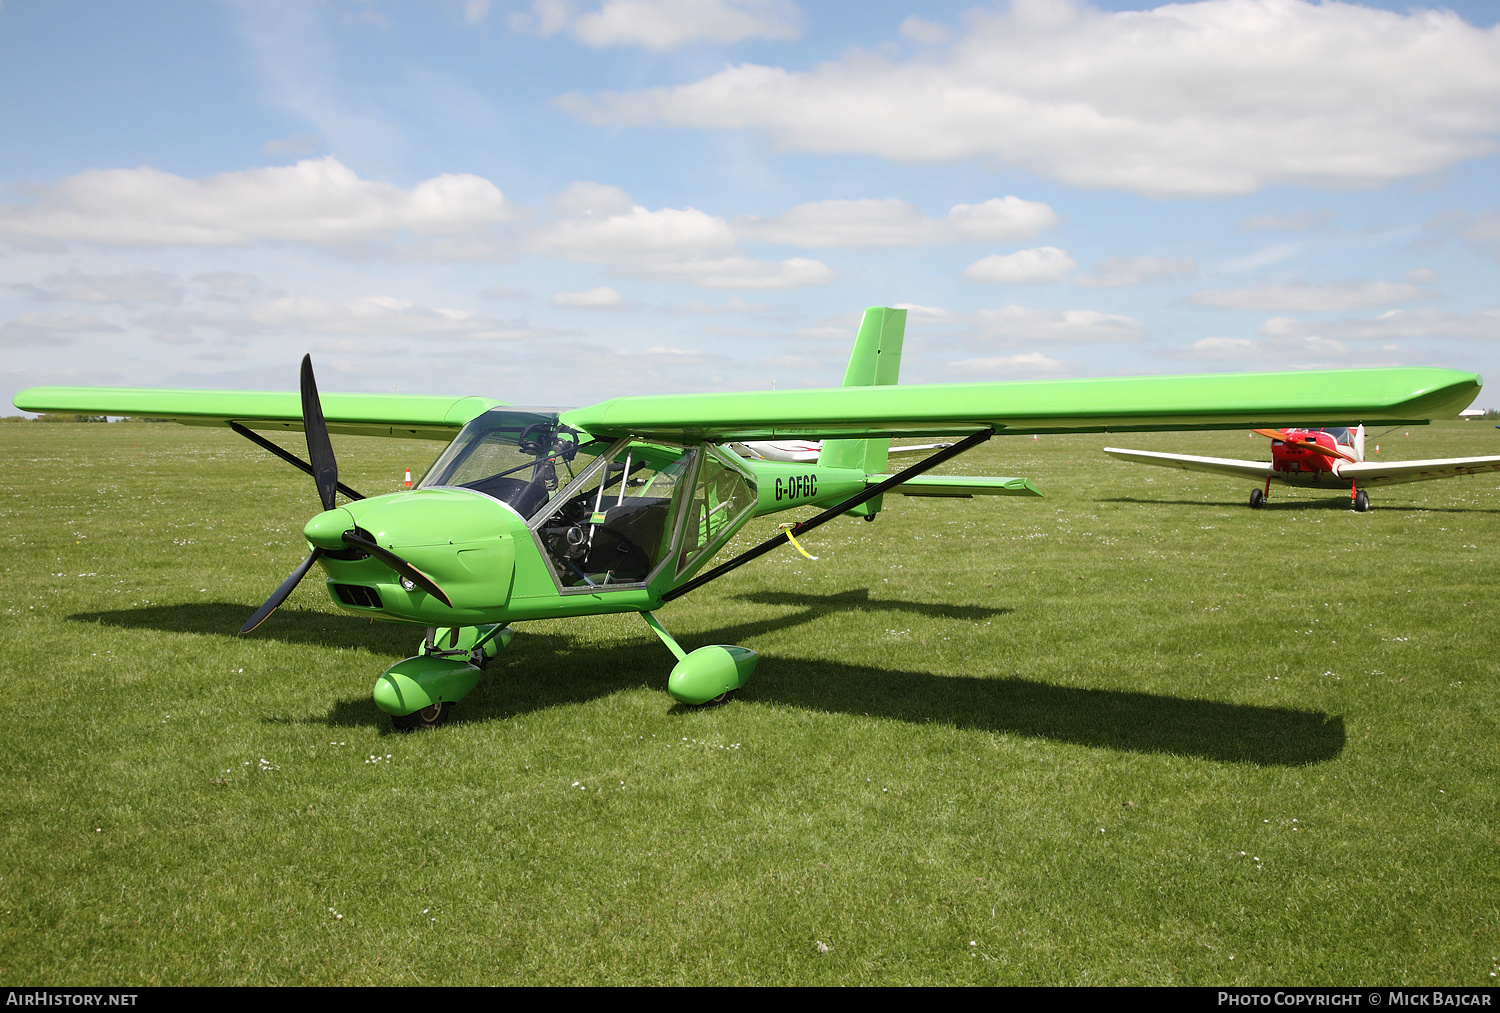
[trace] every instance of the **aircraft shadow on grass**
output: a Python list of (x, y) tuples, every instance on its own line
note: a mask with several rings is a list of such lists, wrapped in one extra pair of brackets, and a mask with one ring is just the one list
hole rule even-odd
[[(1310, 499), (1270, 498), (1259, 510), (1266, 512), (1315, 511), (1336, 511), (1350, 514), (1349, 497), (1337, 489), (1330, 489), (1328, 499)], [(1116, 497), (1096, 500), (1102, 504), (1120, 504), (1150, 506), (1176, 506), (1209, 507), (1225, 509), (1248, 509), (1243, 500), (1184, 500), (1150, 499), (1134, 497)], [(1373, 509), (1380, 512), (1426, 513), (1489, 514), (1500, 513), (1500, 509), (1483, 508), (1391, 505), (1382, 502), (1374, 504)], [(1305, 492), (1318, 490), (1299, 490)]]
[[(769, 655), (740, 694), (742, 702), (774, 704), (828, 713), (856, 714), (1142, 753), (1162, 753), (1261, 766), (1293, 766), (1328, 761), (1340, 755), (1347, 739), (1341, 715), (1120, 690), (1062, 686), (1028, 679), (951, 676)], [(559, 633), (528, 633), (524, 628), (454, 715), (458, 722), (501, 720), (557, 706), (583, 703), (626, 690), (663, 687), (671, 658), (648, 631), (627, 648), (596, 646)], [(843, 611), (879, 609), (971, 621), (1011, 610), (872, 599), (860, 589), (825, 596), (755, 591), (736, 597), (757, 604), (802, 606), (799, 613), (684, 634), (691, 644), (737, 643)], [(327, 613), (282, 608), (274, 625), (256, 635), (283, 643), (406, 654), (416, 647), (411, 627), (363, 623)], [(234, 636), (246, 606), (227, 603), (192, 603), (72, 615), (74, 621), (169, 632)], [(334, 726), (390, 726), (367, 697), (337, 701), (326, 715), (302, 720)]]

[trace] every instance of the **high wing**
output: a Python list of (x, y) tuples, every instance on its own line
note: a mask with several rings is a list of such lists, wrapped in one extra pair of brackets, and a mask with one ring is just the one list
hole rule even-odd
[[(1271, 427), (1289, 422), (1342, 424), (1351, 418), (1395, 424), (1419, 424), (1434, 418), (1453, 417), (1476, 397), (1482, 382), (1476, 374), (1437, 368), (1372, 369), (936, 385), (853, 386), (828, 389), (624, 397), (563, 413), (560, 421), (598, 437), (634, 436), (723, 442), (793, 438), (917, 436), (970, 433), (990, 427), (1010, 433), (1106, 432)], [(165, 418), (186, 424), (217, 425), (234, 422), (250, 428), (298, 431), (303, 427), (298, 393), (69, 387), (36, 387), (20, 392), (13, 401), (23, 411)], [(322, 399), (329, 432), (448, 439), (467, 421), (502, 403), (488, 398), (369, 394), (326, 394)]]
[(1200, 471), (1248, 479), (1259, 483), (1275, 475), (1272, 463), (1133, 450), (1105, 447), (1103, 452), (1117, 459), (1130, 462), (1170, 467), (1188, 471)]
[(993, 426), (997, 432), (1027, 434), (1249, 428), (1288, 424), (1346, 424), (1349, 419), (1400, 424), (1454, 416), (1476, 397), (1482, 382), (1476, 374), (1437, 368), (1370, 369), (934, 385), (855, 386), (826, 389), (623, 397), (563, 413), (560, 421), (597, 437), (636, 436), (721, 442), (796, 438), (868, 438), (970, 433)]
[[(33, 387), (18, 393), (13, 400), (16, 407), (29, 412), (147, 417), (194, 425), (225, 425), (233, 421), (249, 429), (303, 431), (300, 393), (284, 392), (81, 387)], [(450, 440), (463, 425), (488, 409), (505, 403), (493, 399), (468, 396), (445, 396), (331, 393), (320, 396), (328, 431), (341, 434)]]
[(1342, 465), (1337, 471), (1339, 478), (1355, 480), (1361, 486), (1394, 484), (1500, 471), (1500, 456), (1391, 462), (1366, 462)]

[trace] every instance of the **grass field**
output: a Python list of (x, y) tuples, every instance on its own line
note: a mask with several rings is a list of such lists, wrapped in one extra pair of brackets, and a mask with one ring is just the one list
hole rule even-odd
[[(234, 632), (305, 554), (299, 528), (318, 509), (311, 481), (230, 433), (162, 424), (0, 425), (4, 467), (4, 715), (0, 719), (0, 981), (11, 984), (596, 983), (1494, 984), (1500, 967), (1500, 868), (1497, 864), (1497, 552), (1500, 548), (1500, 478), (1468, 478), (1375, 490), (1370, 514), (1353, 514), (1344, 496), (1277, 490), (1265, 511), (1245, 507), (1251, 484), (1114, 462), (1103, 445), (1265, 458), (1268, 443), (1236, 433), (996, 438), (951, 470), (1032, 477), (1046, 499), (950, 501), (892, 499), (876, 524), (840, 519), (806, 539), (816, 563), (783, 548), (659, 613), (686, 647), (735, 642), (761, 652), (761, 667), (736, 702), (703, 712), (676, 707), (663, 688), (673, 659), (637, 616), (528, 624), (446, 729), (400, 736), (368, 698), (376, 674), (414, 649), (421, 632), (345, 616), (312, 578), (252, 637)], [(438, 444), (335, 438), (344, 480), (365, 492), (389, 491), (436, 455)], [(1447, 423), (1374, 437), (1386, 456), (1409, 458), (1497, 453), (1500, 433), (1486, 423)], [(770, 520), (741, 533), (740, 547), (767, 536)]]

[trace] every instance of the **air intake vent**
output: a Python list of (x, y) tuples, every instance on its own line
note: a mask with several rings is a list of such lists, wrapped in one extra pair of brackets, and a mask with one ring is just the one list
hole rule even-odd
[(340, 601), (347, 605), (358, 607), (379, 609), (383, 606), (378, 592), (374, 588), (358, 585), (334, 584), (333, 588)]

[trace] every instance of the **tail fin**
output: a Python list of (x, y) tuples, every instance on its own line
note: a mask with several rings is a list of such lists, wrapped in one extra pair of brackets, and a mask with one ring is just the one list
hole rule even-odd
[[(895, 385), (898, 378), (907, 310), (875, 307), (866, 309), (846, 370), (842, 386)], [(870, 475), (886, 471), (889, 438), (873, 439), (832, 439), (823, 441), (818, 466), (859, 469)], [(881, 496), (850, 510), (850, 515), (872, 518), (881, 509)]]

